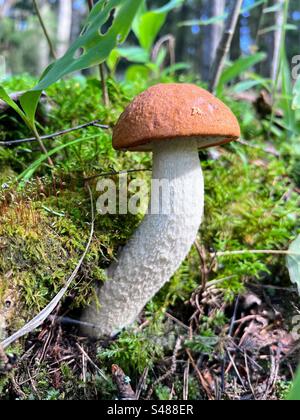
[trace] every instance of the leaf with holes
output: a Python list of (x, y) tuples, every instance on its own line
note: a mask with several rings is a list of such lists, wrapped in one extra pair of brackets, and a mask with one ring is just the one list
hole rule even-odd
[(21, 104), (31, 123), (33, 123), (38, 102), (42, 91), (46, 89), (63, 77), (73, 72), (82, 70), (104, 62), (113, 49), (124, 42), (130, 30), (134, 18), (143, 0), (100, 0), (93, 8), (78, 39), (73, 43), (63, 57), (57, 60), (46, 69), (39, 82), (31, 91), (25, 93), (21, 99)]
[(300, 234), (295, 241), (293, 241), (289, 248), (290, 255), (288, 255), (287, 260), (287, 266), (289, 273), (291, 281), (297, 285), (299, 293), (300, 295)]

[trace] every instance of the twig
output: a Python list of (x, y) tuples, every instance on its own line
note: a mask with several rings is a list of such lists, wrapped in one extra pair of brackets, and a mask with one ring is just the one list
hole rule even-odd
[(150, 368), (146, 367), (140, 379), (136, 389), (136, 399), (139, 400), (140, 398), (140, 396), (145, 386), (149, 371), (149, 369)]
[(105, 107), (108, 107), (110, 103), (109, 95), (106, 82), (105, 69), (105, 67), (103, 63), (102, 62), (99, 66), (100, 79), (101, 81), (102, 93), (103, 103)]
[(188, 400), (189, 392), (189, 377), (190, 365), (190, 361), (188, 358), (186, 367), (184, 370), (184, 378), (183, 383), (184, 381), (183, 388), (183, 401), (187, 401)]
[(246, 351), (244, 354), (245, 365), (247, 376), (248, 383), (251, 391), (254, 398), (255, 401), (256, 399), (256, 397), (254, 389), (252, 384), (250, 371), (249, 368), (247, 356)]
[[(48, 135), (40, 136), (40, 139), (43, 140), (53, 139), (70, 133), (76, 131), (87, 128), (93, 126), (101, 128), (107, 130), (111, 128), (110, 126), (100, 124), (100, 120), (96, 120), (83, 124), (56, 132)], [(28, 143), (37, 141), (36, 137), (30, 137), (32, 138), (21, 139), (9, 141), (2, 141), (0, 142), (0, 146), (8, 147), (25, 143)]]
[(200, 294), (203, 293), (206, 288), (207, 283), (208, 281), (208, 277), (209, 271), (207, 265), (207, 258), (206, 253), (204, 247), (202, 247), (198, 241), (199, 240), (195, 240), (194, 244), (199, 256), (201, 263), (201, 273), (202, 283), (200, 288), (199, 291)]
[(155, 62), (157, 59), (160, 51), (163, 45), (163, 44), (167, 43), (168, 45), (169, 52), (170, 58), (170, 66), (174, 66), (176, 63), (175, 48), (176, 50), (176, 41), (175, 37), (171, 34), (168, 34), (159, 39), (155, 45), (154, 46), (152, 53), (152, 60)]
[(54, 47), (49, 34), (46, 27), (42, 17), (36, 0), (31, 0), (33, 1), (33, 5), (35, 10), (41, 26), (45, 36), (48, 43), (51, 55), (54, 60), (56, 60), (56, 55)]
[(206, 393), (210, 401), (214, 399), (211, 391), (207, 382), (203, 376), (194, 359), (189, 349), (185, 349), (185, 350), (194, 369), (197, 375), (199, 383), (202, 386)]
[(54, 168), (54, 164), (51, 157), (50, 156), (47, 149), (44, 144), (35, 126), (35, 124), (32, 129), (37, 141), (38, 141), (40, 147), (42, 152), (47, 156), (47, 158), (49, 165), (53, 168)]
[(91, 227), (89, 239), (84, 252), (72, 274), (68, 280), (66, 284), (48, 305), (35, 317), (23, 327), (13, 335), (9, 337), (0, 344), (4, 349), (6, 348), (22, 337), (30, 333), (42, 325), (59, 303), (64, 296), (68, 290), (70, 286), (76, 277), (86, 257), (93, 239), (94, 231), (94, 207), (93, 198), (91, 190), (89, 186), (87, 186), (89, 192), (91, 204)]
[(243, 0), (237, 0), (232, 3), (232, 9), (230, 13), (222, 39), (217, 50), (216, 57), (212, 67), (209, 90), (214, 93), (219, 82), (224, 66), (227, 55), (229, 53), (232, 41), (236, 28), (241, 10), (243, 2)]
[(143, 172), (151, 172), (151, 169), (133, 169), (131, 170), (115, 171), (94, 175), (90, 177), (84, 178), (84, 181), (90, 181), (100, 177), (104, 177), (118, 175), (124, 175), (132, 173)]
[(227, 353), (231, 363), (241, 384), (244, 389), (247, 390), (247, 389), (243, 380), (236, 365), (234, 360), (231, 354), (227, 349), (226, 351)]
[(183, 328), (188, 331), (189, 331), (189, 327), (186, 325), (181, 321), (169, 313), (167, 312), (165, 313), (166, 317), (167, 317), (171, 320), (176, 323)]
[(182, 337), (178, 337), (178, 338), (175, 345), (173, 354), (172, 359), (172, 364), (170, 370), (160, 377), (154, 382), (150, 388), (146, 397), (146, 400), (150, 400), (151, 397), (154, 391), (156, 386), (164, 381), (171, 376), (175, 374), (177, 367), (177, 357), (182, 345), (183, 339)]
[[(109, 102), (110, 103), (108, 91), (106, 83), (105, 76), (104, 64), (102, 63), (100, 64), (99, 65), (99, 70), (101, 85), (102, 89), (102, 93), (103, 103), (105, 107), (109, 106)], [(94, 0), (87, 0), (87, 1), (90, 12), (94, 6)]]
[(77, 347), (90, 363), (98, 372), (105, 381), (109, 381), (108, 380), (106, 376), (102, 370), (97, 366), (89, 356), (85, 350), (77, 343), (76, 342)]
[(287, 250), (242, 250), (238, 251), (232, 251), (218, 252), (212, 255), (216, 255), (216, 257), (220, 257), (238, 255), (252, 254), (257, 255), (255, 254), (278, 255), (285, 255), (296, 256), (300, 256), (300, 253), (295, 252)]

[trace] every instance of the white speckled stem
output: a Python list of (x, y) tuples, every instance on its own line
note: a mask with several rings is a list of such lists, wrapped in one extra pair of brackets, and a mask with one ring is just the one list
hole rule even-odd
[(111, 266), (108, 270), (108, 279), (103, 286), (97, 293), (99, 302), (88, 309), (84, 317), (85, 322), (96, 324), (99, 328), (86, 331), (90, 335), (98, 337), (115, 334), (135, 321), (145, 305), (175, 273), (187, 255), (197, 235), (203, 213), (204, 201), (204, 186), (202, 172), (199, 160), (196, 140), (180, 140), (165, 141), (154, 145), (153, 164), (153, 180), (163, 180), (170, 185), (170, 203), (171, 211), (165, 214), (169, 207), (163, 208), (159, 205), (159, 214), (151, 214), (151, 208), (161, 202), (162, 194), (152, 193), (151, 201), (149, 206), (150, 210), (129, 242), (122, 250), (118, 258), (118, 263)]

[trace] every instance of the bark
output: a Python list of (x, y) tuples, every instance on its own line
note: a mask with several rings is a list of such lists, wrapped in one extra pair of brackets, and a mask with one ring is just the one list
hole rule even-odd
[(232, 5), (227, 22), (226, 23), (226, 27), (219, 45), (217, 50), (216, 57), (213, 64), (210, 74), (211, 74), (210, 79), (209, 88), (211, 92), (215, 91), (220, 79), (225, 64), (226, 58), (229, 52), (240, 14), (242, 6), (243, 0), (235, 0), (237, 1), (232, 1)]
[(271, 79), (275, 82), (276, 82), (278, 70), (279, 70), (280, 56), (281, 46), (281, 42), (283, 33), (284, 15), (284, 1), (286, 0), (277, 0), (277, 2), (280, 6), (280, 7), (275, 13), (275, 17), (274, 17), (276, 29), (274, 32), (274, 46), (272, 62), (271, 75)]
[[(280, 51), (281, 45), (282, 29), (284, 17), (284, 0), (269, 0), (264, 9), (280, 4), (279, 10), (274, 13), (264, 13), (262, 19), (261, 27), (258, 33), (257, 42), (259, 49), (267, 53), (268, 59), (263, 62), (260, 66), (259, 71), (263, 77), (270, 78), (275, 82), (277, 74), (280, 58)], [(278, 27), (273, 31), (268, 31), (268, 27), (269, 28), (274, 26)]]
[(17, 0), (5, 0), (1, 6), (0, 4), (0, 19), (6, 16), (8, 16), (7, 15), (12, 7), (17, 3)]
[[(206, 27), (204, 37), (203, 46), (202, 73), (202, 77), (205, 81), (209, 81), (210, 70), (212, 65), (215, 58), (216, 52), (223, 34), (224, 26), (224, 21), (220, 21)], [(205, 11), (205, 15), (211, 18), (224, 15), (225, 11), (225, 0), (206, 0)]]
[(233, 62), (234, 61), (240, 58), (242, 53), (241, 48), (241, 16), (238, 21), (235, 33), (233, 38), (232, 45), (230, 53), (230, 58)]
[(59, 0), (58, 21), (57, 40), (58, 44), (57, 49), (57, 53), (58, 57), (63, 56), (68, 49), (71, 37), (72, 25), (72, 0)]

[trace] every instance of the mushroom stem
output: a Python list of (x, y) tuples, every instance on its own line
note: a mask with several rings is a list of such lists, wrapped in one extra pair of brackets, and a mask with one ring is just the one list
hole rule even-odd
[(97, 326), (97, 330), (86, 332), (93, 336), (114, 335), (123, 328), (128, 326), (134, 322), (148, 301), (167, 283), (183, 262), (196, 238), (203, 214), (204, 200), (204, 182), (198, 154), (197, 140), (175, 139), (177, 140), (163, 141), (153, 144), (153, 181), (151, 198), (147, 214), (129, 242), (122, 250), (118, 258), (118, 262), (111, 265), (107, 271), (108, 277), (102, 288), (97, 291), (98, 303), (89, 308), (84, 316), (85, 320)]

